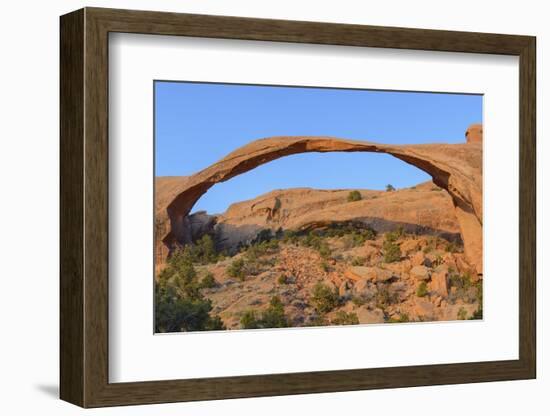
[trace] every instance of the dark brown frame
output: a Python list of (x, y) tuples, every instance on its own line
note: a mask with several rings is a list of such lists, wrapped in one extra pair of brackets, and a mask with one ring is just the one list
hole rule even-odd
[[(61, 38), (60, 50), (61, 82), (60, 100), (61, 152), (60, 332), (60, 395), (62, 399), (83, 407), (91, 407), (295, 394), (525, 379), (536, 378), (536, 257), (536, 190), (535, 163), (536, 91), (535, 86), (536, 38), (525, 36), (445, 31), (216, 16), (90, 8), (85, 8), (63, 16), (60, 20)], [(116, 32), (357, 46), (511, 55), (520, 56), (520, 144), (520, 176), (519, 359), (515, 360), (281, 374), (126, 383), (109, 383), (108, 373), (108, 37), (109, 32)]]

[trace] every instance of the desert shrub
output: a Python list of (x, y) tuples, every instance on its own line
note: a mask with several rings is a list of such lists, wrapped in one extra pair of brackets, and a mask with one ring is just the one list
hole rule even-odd
[(257, 319), (256, 318), (255, 312), (251, 310), (248, 310), (243, 313), (240, 319), (240, 324), (243, 329), (255, 329), (259, 328), (259, 323)]
[(201, 237), (201, 238), (190, 244), (188, 244), (172, 253), (170, 257), (172, 264), (176, 265), (182, 262), (187, 262), (205, 264), (213, 263), (219, 261), (219, 255), (216, 249), (214, 240), (210, 235), (206, 234)]
[(393, 242), (388, 240), (384, 242), (383, 247), (384, 260), (386, 263), (390, 263), (399, 261), (401, 258), (401, 251), (399, 245), (398, 245)]
[(262, 230), (258, 232), (258, 233), (254, 239), (251, 243), (252, 244), (260, 244), (260, 243), (269, 241), (274, 238), (273, 234), (271, 229), (262, 229)]
[(318, 282), (314, 287), (312, 293), (310, 297), (310, 303), (312, 304), (316, 311), (322, 314), (329, 312), (337, 306), (339, 298), (337, 292), (321, 282)]
[(366, 299), (364, 297), (360, 296), (353, 296), (351, 300), (354, 305), (357, 306), (362, 306), (366, 303)]
[(352, 312), (348, 313), (344, 311), (338, 311), (335, 316), (332, 320), (331, 323), (334, 325), (355, 325), (359, 324), (359, 320), (357, 314)]
[(389, 192), (395, 191), (395, 189), (393, 185), (389, 184), (387, 184), (386, 187), (386, 191)]
[(424, 281), (422, 281), (418, 286), (416, 291), (416, 295), (419, 297), (424, 297), (428, 294), (428, 290), (427, 283)]
[(309, 321), (307, 324), (309, 326), (324, 326), (328, 325), (328, 323), (325, 315), (323, 314), (317, 314), (319, 315), (314, 315)]
[(178, 296), (172, 288), (168, 287), (157, 287), (155, 295), (155, 328), (156, 332), (173, 332), (190, 331), (207, 330), (210, 318), (209, 313), (212, 307), (209, 301), (205, 300), (194, 300)]
[(470, 318), (467, 319), (471, 320), (478, 320), (483, 319), (483, 312), (481, 307), (474, 311), (474, 312)]
[(408, 314), (404, 313), (400, 313), (398, 317), (399, 318), (391, 318), (387, 321), (390, 323), (405, 323), (410, 322), (410, 319)]
[(355, 190), (349, 193), (347, 199), (348, 202), (353, 202), (358, 201), (362, 199), (361, 193), (359, 191)]
[(196, 251), (196, 255), (198, 259), (201, 263), (210, 263), (218, 261), (218, 254), (216, 250), (215, 245), (213, 238), (209, 235), (205, 234), (197, 241), (195, 247)]
[(179, 296), (186, 298), (195, 299), (199, 299), (201, 296), (199, 291), (200, 285), (198, 280), (196, 271), (191, 263), (181, 265), (173, 276), (169, 284), (174, 288)]
[(482, 287), (483, 285), (481, 280), (475, 284), (476, 292), (476, 299), (478, 303), (478, 307), (477, 309), (469, 319), (474, 320), (479, 319), (483, 319), (483, 289)]
[(385, 241), (394, 242), (395, 242), (401, 237), (405, 235), (405, 231), (403, 227), (404, 226), (399, 226), (394, 230), (385, 234)]
[(450, 242), (446, 245), (445, 250), (446, 252), (455, 253), (459, 252), (459, 247), (457, 243), (455, 242)]
[(276, 252), (279, 248), (279, 244), (277, 240), (273, 239), (249, 245), (245, 252), (246, 259), (251, 262), (256, 261), (261, 257), (267, 254)]
[(427, 254), (433, 251), (437, 248), (437, 239), (434, 237), (429, 238), (427, 245), (424, 247), (423, 252), (425, 254)]
[(155, 332), (162, 332), (199, 331), (225, 329), (223, 323), (219, 317), (210, 315), (212, 308), (211, 302), (200, 293), (200, 286), (195, 269), (189, 259), (185, 261), (182, 257), (168, 261), (168, 266), (159, 278), (155, 285)]
[(436, 267), (444, 263), (443, 259), (441, 255), (437, 255), (433, 261), (432, 263), (432, 267)]
[(210, 317), (205, 326), (205, 330), (225, 330), (226, 328), (222, 320), (218, 315), (215, 315)]
[(322, 241), (317, 250), (322, 258), (326, 258), (330, 257), (331, 253), (331, 250), (327, 242), (323, 241)]
[(453, 304), (458, 298), (468, 303), (472, 303), (478, 301), (481, 307), (482, 301), (482, 282), (473, 283), (470, 273), (459, 274), (457, 273), (451, 273), (449, 276), (449, 286), (456, 289), (450, 292), (449, 299)]
[(472, 285), (471, 275), (469, 273), (465, 273), (461, 275), (456, 273), (454, 273), (449, 276), (449, 284), (451, 287), (455, 287), (458, 289), (467, 289), (471, 287)]
[(200, 288), (213, 288), (217, 286), (217, 282), (211, 272), (208, 272), (203, 278), (200, 283)]
[(366, 258), (364, 257), (354, 257), (351, 262), (351, 265), (354, 266), (363, 266), (366, 262)]
[(284, 306), (281, 300), (278, 296), (273, 296), (270, 301), (268, 309), (263, 312), (260, 323), (262, 328), (279, 328), (288, 327), (289, 323), (287, 318), (284, 312)]
[(302, 245), (318, 250), (321, 246), (322, 240), (321, 238), (315, 231), (311, 230), (301, 239)]
[(284, 306), (281, 300), (278, 296), (272, 296), (269, 307), (258, 317), (254, 311), (250, 310), (244, 312), (240, 320), (240, 324), (243, 329), (276, 328), (288, 327), (289, 323), (284, 311)]
[(288, 277), (284, 275), (280, 275), (277, 279), (277, 283), (281, 285), (289, 284)]
[(442, 188), (440, 188), (436, 186), (435, 186), (430, 189), (433, 191), (442, 191)]
[(208, 275), (200, 281), (193, 265), (193, 257), (191, 251), (186, 247), (176, 252), (168, 259), (167, 266), (159, 276), (158, 281), (155, 282), (155, 332), (205, 331), (225, 329), (223, 322), (219, 316), (211, 316), (212, 306), (211, 302), (202, 295), (200, 290), (203, 286), (205, 279), (209, 286), (212, 283)]
[(466, 320), (467, 318), (467, 312), (465, 308), (463, 307), (461, 307), (457, 313), (457, 319), (460, 320)]
[(236, 278), (242, 281), (244, 281), (245, 277), (245, 272), (244, 268), (245, 264), (244, 260), (241, 258), (232, 261), (230, 265), (227, 267), (226, 272), (227, 272), (229, 276)]
[(387, 286), (383, 285), (378, 288), (375, 298), (376, 302), (376, 306), (380, 309), (384, 310), (390, 305), (395, 303), (397, 299), (395, 294), (391, 294)]
[(285, 243), (293, 244), (297, 244), (299, 241), (299, 233), (293, 230), (284, 230), (282, 233), (281, 240)]
[(363, 230), (359, 231), (355, 231), (345, 236), (346, 240), (346, 246), (348, 248), (361, 246), (368, 240), (374, 240), (376, 237), (376, 232), (370, 228)]

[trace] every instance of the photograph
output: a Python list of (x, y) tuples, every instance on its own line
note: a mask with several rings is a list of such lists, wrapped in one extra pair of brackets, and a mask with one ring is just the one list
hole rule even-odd
[(483, 320), (482, 179), (483, 95), (475, 94), (173, 81), (155, 80), (154, 85), (154, 225), (154, 311), (155, 333), (452, 321)]

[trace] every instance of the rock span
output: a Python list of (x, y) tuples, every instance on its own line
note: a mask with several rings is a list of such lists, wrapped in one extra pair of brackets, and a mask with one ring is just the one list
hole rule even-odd
[[(288, 155), (312, 152), (369, 152), (389, 154), (428, 173), (432, 178), (434, 183), (448, 192), (452, 198), (463, 241), (467, 258), (476, 268), (478, 274), (482, 274), (482, 147), (481, 137), (478, 141), (476, 128), (476, 139), (463, 144), (439, 144), (393, 145), (321, 136), (273, 137), (256, 140), (232, 152), (219, 161), (191, 176), (174, 178), (166, 182), (162, 201), (156, 200), (156, 211), (155, 238), (157, 262), (162, 262), (168, 254), (170, 248), (177, 244), (185, 244), (190, 242), (188, 227), (188, 215), (199, 198), (217, 183), (226, 181), (261, 165)], [(365, 175), (369, 174), (369, 167), (365, 165)], [(467, 136), (474, 136), (473, 131)]]

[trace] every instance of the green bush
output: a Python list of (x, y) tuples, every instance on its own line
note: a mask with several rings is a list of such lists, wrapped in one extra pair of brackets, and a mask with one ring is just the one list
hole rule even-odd
[(198, 280), (196, 272), (188, 256), (180, 253), (169, 259), (167, 266), (161, 274), (155, 285), (155, 332), (162, 332), (200, 331), (225, 329), (223, 323), (219, 317), (210, 315), (212, 308), (211, 302), (200, 293), (201, 285)]
[(357, 314), (352, 312), (348, 313), (344, 311), (338, 311), (333, 319), (331, 323), (334, 325), (355, 325), (359, 324), (359, 320)]
[(354, 305), (357, 306), (362, 306), (366, 303), (366, 299), (364, 297), (360, 296), (353, 296), (351, 300)]
[(347, 199), (348, 202), (353, 202), (358, 201), (362, 199), (362, 196), (360, 192), (356, 190), (349, 192)]
[(227, 267), (226, 272), (227, 272), (229, 276), (236, 278), (242, 281), (246, 280), (245, 279), (245, 272), (244, 268), (245, 264), (243, 259), (239, 258), (232, 261), (230, 265)]
[(369, 228), (358, 231), (354, 231), (350, 233), (345, 236), (346, 241), (345, 241), (347, 249), (348, 248), (361, 246), (368, 240), (374, 240), (376, 237), (376, 232)]
[(262, 314), (261, 321), (261, 326), (264, 328), (281, 328), (289, 326), (288, 320), (284, 312), (284, 306), (278, 296), (273, 296), (270, 301), (270, 305), (266, 311)]
[(200, 288), (212, 288), (216, 287), (218, 283), (211, 272), (207, 272), (205, 276), (203, 278), (200, 283)]
[(320, 245), (318, 249), (318, 251), (321, 257), (326, 259), (326, 258), (330, 257), (331, 253), (331, 250), (327, 242), (323, 241)]
[(245, 311), (241, 317), (240, 324), (243, 329), (275, 328), (289, 327), (289, 323), (284, 311), (284, 306), (281, 300), (278, 296), (273, 296), (270, 301), (270, 305), (258, 318), (255, 312), (251, 310)]
[(405, 235), (405, 231), (403, 227), (404, 226), (399, 226), (394, 230), (385, 234), (385, 241), (394, 242), (395, 242), (401, 237)]
[(445, 250), (446, 252), (455, 253), (459, 252), (459, 248), (458, 244), (454, 242), (451, 242), (446, 245)]
[(328, 312), (335, 308), (338, 304), (339, 298), (337, 292), (321, 282), (318, 282), (314, 287), (312, 293), (310, 297), (310, 302), (317, 312), (323, 314)]
[(410, 322), (410, 319), (408, 314), (404, 313), (400, 313), (398, 317), (399, 318), (391, 318), (387, 321), (390, 323), (405, 323)]
[(467, 318), (467, 312), (465, 308), (463, 307), (461, 307), (457, 313), (457, 319), (460, 320), (466, 320)]
[(389, 192), (395, 191), (395, 187), (394, 189), (393, 185), (389, 184), (387, 185), (386, 186), (386, 191)]
[(259, 323), (257, 319), (256, 318), (255, 312), (251, 310), (248, 310), (243, 313), (240, 320), (240, 324), (243, 329), (258, 329), (259, 327)]
[(424, 297), (428, 294), (428, 290), (427, 283), (424, 281), (422, 281), (418, 286), (416, 291), (416, 295), (419, 297)]
[(383, 285), (378, 288), (376, 295), (376, 305), (378, 308), (383, 310), (397, 301), (396, 295), (391, 293), (386, 285)]
[(393, 242), (387, 240), (387, 241), (384, 242), (383, 247), (384, 260), (386, 263), (390, 263), (400, 261), (402, 253), (401, 252), (399, 245), (398, 245)]
[(214, 263), (218, 261), (220, 256), (216, 249), (214, 240), (210, 235), (206, 234), (192, 244), (187, 244), (183, 247), (175, 251), (170, 257), (172, 264), (176, 265), (185, 262), (204, 264)]
[(457, 290), (470, 288), (472, 285), (471, 275), (469, 273), (465, 273), (461, 275), (456, 273), (454, 273), (449, 276), (449, 284), (451, 287), (455, 287), (458, 289)]
[(277, 280), (277, 283), (281, 285), (283, 285), (288, 284), (288, 277), (284, 275), (280, 275)]

